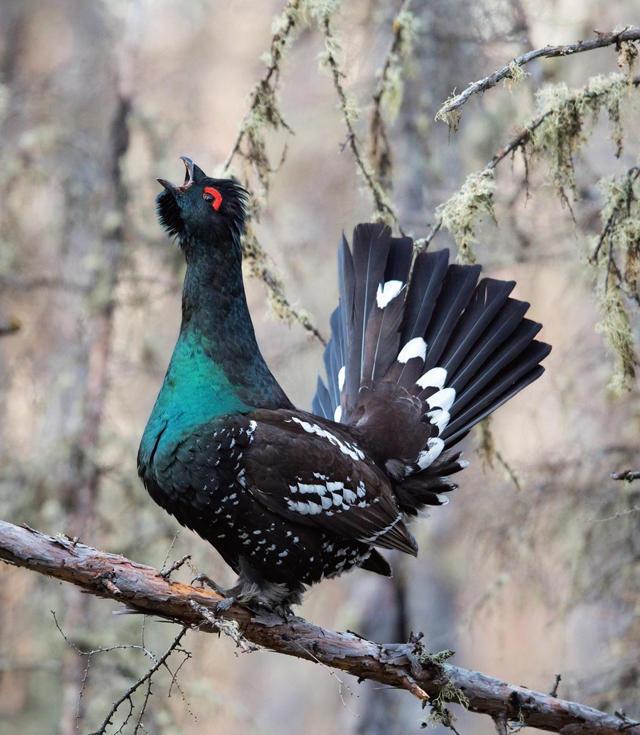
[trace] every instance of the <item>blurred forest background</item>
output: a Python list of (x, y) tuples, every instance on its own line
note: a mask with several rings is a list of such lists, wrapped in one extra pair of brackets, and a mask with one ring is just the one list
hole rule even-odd
[[(356, 168), (351, 144), (356, 143), (386, 219), (391, 201), (405, 230), (420, 238), (438, 229), (430, 247), (458, 247), (462, 259), (478, 258), (490, 275), (518, 280), (516, 295), (532, 302), (531, 317), (544, 323), (542, 338), (554, 346), (544, 375), (468, 441), (469, 467), (451, 504), (413, 526), (421, 548), (419, 559), (395, 557), (393, 581), (359, 571), (312, 589), (300, 612), (315, 622), (388, 642), (422, 630), (428, 650), (455, 649), (453, 662), (548, 692), (560, 672), (560, 695), (607, 709), (640, 709), (640, 483), (610, 480), (610, 473), (640, 468), (640, 394), (632, 372), (637, 341), (640, 249), (638, 98), (631, 45), (535, 62), (464, 106), (457, 130), (433, 118), (449, 95), (529, 49), (583, 38), (640, 22), (637, 0), (453, 0), (296, 2), (306, 10), (282, 17), (284, 0), (103, 0), (0, 0), (0, 322), (0, 385), (0, 518), (71, 536), (158, 567), (191, 553), (178, 578), (203, 570), (221, 583), (232, 578), (215, 552), (154, 505), (136, 477), (138, 440), (161, 382), (179, 325), (182, 258), (154, 218), (155, 177), (181, 180), (180, 155), (189, 155), (208, 172), (221, 172), (240, 131), (244, 133), (230, 167), (256, 194), (248, 257), (248, 294), (262, 351), (292, 400), (309, 407), (323, 347), (304, 324), (325, 333), (337, 296), (336, 249), (340, 232), (372, 216), (371, 192)], [(0, 571), (0, 734), (93, 733), (117, 697), (151, 664), (140, 645), (160, 655), (177, 633), (174, 625), (113, 614), (115, 606), (43, 577), (3, 565)], [(238, 654), (230, 640), (190, 633), (169, 663), (177, 678), (160, 671), (137, 733), (416, 734), (427, 715), (410, 696), (269, 652)], [(548, 119), (523, 155), (504, 157), (491, 172), (470, 178), (528, 123), (546, 110)], [(458, 731), (480, 735), (495, 731), (490, 719), (456, 710)], [(138, 646), (85, 656), (78, 653), (122, 644)], [(278, 66), (252, 99), (251, 92), (273, 62)], [(134, 733), (135, 716), (122, 732)], [(278, 81), (277, 106), (270, 91)]]

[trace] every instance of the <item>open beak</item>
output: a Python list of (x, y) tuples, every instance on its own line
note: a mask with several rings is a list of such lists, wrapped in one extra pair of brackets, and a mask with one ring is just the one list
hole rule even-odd
[(193, 162), (188, 158), (183, 156), (181, 159), (185, 165), (185, 178), (182, 186), (177, 186), (166, 180), (161, 178), (156, 179), (167, 191), (171, 193), (174, 197), (184, 192), (193, 182)]
[(164, 179), (158, 178), (157, 181), (168, 191), (175, 196), (185, 192), (194, 182), (196, 172), (198, 168), (191, 159), (185, 156), (180, 157), (185, 166), (185, 176), (183, 184), (181, 186), (177, 186)]

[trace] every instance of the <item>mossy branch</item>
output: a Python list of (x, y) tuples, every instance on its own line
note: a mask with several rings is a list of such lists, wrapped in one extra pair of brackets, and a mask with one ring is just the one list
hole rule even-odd
[(450, 664), (446, 656), (428, 655), (419, 641), (379, 645), (350, 633), (340, 633), (321, 628), (297, 616), (286, 621), (274, 614), (253, 612), (237, 604), (222, 613), (216, 608), (221, 598), (211, 591), (167, 580), (158, 570), (132, 561), (122, 556), (106, 553), (63, 536), (51, 537), (30, 528), (0, 521), (0, 560), (76, 585), (89, 594), (114, 600), (137, 612), (160, 617), (203, 632), (232, 631), (234, 635), (269, 650), (342, 670), (357, 677), (408, 691), (424, 705), (432, 703), (441, 710), (444, 702), (455, 702), (474, 712), (553, 732), (592, 735), (640, 735), (640, 721), (630, 719), (621, 713), (611, 715), (579, 703), (567, 701)]
[(402, 233), (398, 216), (381, 183), (365, 158), (361, 150), (361, 144), (356, 132), (354, 124), (357, 117), (357, 109), (346, 93), (343, 82), (345, 76), (338, 63), (339, 44), (331, 26), (331, 19), (329, 14), (325, 14), (322, 18), (322, 27), (325, 39), (325, 51), (322, 58), (322, 62), (330, 71), (339, 101), (339, 105), (347, 131), (347, 139), (345, 145), (349, 147), (353, 155), (357, 169), (372, 197), (374, 206), (374, 219), (396, 225)]
[(549, 165), (552, 179), (563, 199), (568, 201), (565, 189), (574, 189), (574, 155), (588, 138), (584, 119), (589, 113), (594, 119), (601, 110), (606, 110), (615, 128), (619, 123), (619, 104), (630, 89), (640, 85), (640, 77), (630, 81), (624, 74), (593, 77), (584, 87), (570, 90), (564, 84), (548, 87), (538, 95), (538, 111), (534, 118), (503, 146), (481, 170), (470, 174), (459, 190), (447, 201), (437, 208), (435, 220), (428, 235), (415, 244), (420, 248), (426, 248), (444, 226), (450, 229), (459, 248), (461, 260), (472, 262), (474, 257), (471, 247), (474, 242), (478, 219), (482, 214), (493, 214), (494, 171), (502, 161), (519, 151), (523, 153), (528, 174), (529, 159), (536, 156), (544, 158)]
[(417, 20), (410, 10), (411, 0), (403, 0), (399, 11), (392, 21), (392, 40), (378, 75), (378, 81), (373, 95), (369, 126), (369, 157), (373, 170), (381, 185), (386, 191), (390, 191), (393, 159), (386, 124), (393, 122), (397, 116), (403, 99), (404, 87), (402, 74), (405, 62), (411, 55), (417, 30)]
[(514, 58), (505, 65), (491, 74), (472, 83), (460, 94), (454, 95), (443, 104), (436, 114), (435, 119), (446, 122), (450, 127), (457, 128), (460, 117), (460, 108), (475, 94), (486, 91), (507, 79), (518, 81), (524, 74), (523, 67), (536, 59), (545, 58), (567, 57), (580, 53), (614, 45), (620, 50), (624, 44), (630, 44), (632, 49), (634, 42), (640, 41), (640, 26), (628, 26), (622, 30), (604, 33), (596, 31), (593, 38), (566, 45), (546, 46), (542, 48), (529, 51)]
[[(285, 122), (277, 104), (277, 91), (282, 62), (286, 51), (289, 47), (301, 22), (303, 0), (289, 0), (282, 12), (273, 22), (273, 32), (267, 57), (267, 64), (265, 72), (251, 93), (249, 109), (244, 117), (231, 150), (223, 166), (224, 170), (229, 169), (236, 155), (240, 154), (253, 163), (256, 168), (259, 180), (268, 188), (268, 175), (270, 167), (266, 154), (261, 129), (265, 125), (277, 130), (282, 127), (292, 132)], [(242, 146), (245, 141), (249, 147), (244, 153)]]
[(304, 20), (308, 0), (288, 0), (281, 14), (273, 21), (273, 34), (266, 57), (266, 68), (262, 77), (256, 84), (250, 96), (249, 108), (241, 123), (234, 143), (223, 167), (227, 174), (236, 157), (241, 157), (253, 173), (260, 192), (258, 196), (254, 191), (247, 174), (243, 182), (251, 194), (250, 218), (243, 244), (243, 256), (251, 275), (263, 281), (267, 289), (269, 302), (277, 316), (290, 323), (295, 321), (324, 345), (326, 341), (307, 313), (294, 307), (288, 299), (282, 280), (270, 264), (270, 258), (256, 236), (251, 220), (259, 220), (264, 200), (267, 196), (271, 177), (279, 167), (273, 165), (267, 152), (265, 131), (284, 129), (293, 134), (280, 111), (277, 96), (281, 67), (286, 52)]

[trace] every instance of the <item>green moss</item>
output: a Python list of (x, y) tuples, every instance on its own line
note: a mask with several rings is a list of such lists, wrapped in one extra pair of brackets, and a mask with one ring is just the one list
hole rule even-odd
[(495, 188), (494, 170), (486, 169), (469, 175), (460, 190), (438, 208), (436, 213), (440, 217), (443, 227), (450, 231), (454, 238), (458, 247), (458, 261), (464, 263), (474, 263), (476, 259), (471, 246), (476, 240), (476, 228), (480, 217), (484, 214), (489, 214), (494, 220), (493, 199)]

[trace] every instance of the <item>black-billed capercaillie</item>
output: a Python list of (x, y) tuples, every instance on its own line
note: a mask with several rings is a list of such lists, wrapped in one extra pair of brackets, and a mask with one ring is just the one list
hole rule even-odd
[(326, 383), (319, 378), (312, 411), (296, 409), (275, 379), (260, 353), (246, 302), (241, 269), (246, 192), (234, 181), (211, 178), (185, 157), (186, 177), (182, 187), (160, 180), (165, 190), (158, 197), (158, 215), (166, 230), (178, 240), (187, 262), (182, 301), (182, 325), (166, 376), (141, 441), (138, 459), (139, 474), (154, 500), (215, 547), (240, 579), (229, 595), (242, 602), (284, 609), (299, 601), (306, 586), (358, 567), (389, 576), (391, 568), (377, 549), (396, 549), (415, 555), (418, 547), (406, 523), (423, 508), (445, 504), (454, 484), (450, 477), (466, 465), (456, 447), (474, 425), (541, 375), (550, 346), (534, 339), (541, 325), (524, 317), (529, 304), (509, 297), (515, 283), (480, 277), (480, 266), (450, 264), (448, 250), (415, 253), (411, 238), (393, 237), (389, 228), (380, 224), (357, 225), (350, 247), (344, 236), (339, 249), (339, 304), (331, 318), (331, 338), (325, 350)]

